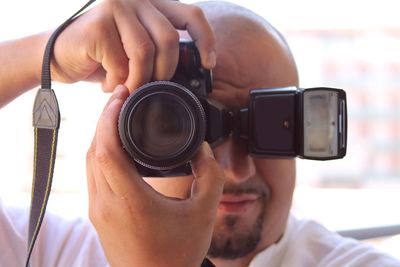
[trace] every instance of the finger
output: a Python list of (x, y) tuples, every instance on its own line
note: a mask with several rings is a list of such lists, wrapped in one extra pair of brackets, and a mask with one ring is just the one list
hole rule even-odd
[(144, 182), (138, 174), (133, 162), (122, 149), (118, 134), (117, 125), (118, 116), (123, 103), (125, 99), (115, 98), (105, 110), (101, 116), (97, 127), (96, 140), (96, 163), (104, 178), (114, 193), (118, 196), (122, 197), (133, 194), (140, 195), (143, 190), (144, 192), (143, 185)]
[(128, 60), (122, 47), (122, 45), (114, 44), (108, 48), (107, 47), (102, 63), (102, 65), (106, 73), (105, 79), (102, 85), (104, 91), (109, 92), (118, 84), (121, 84), (125, 82), (129, 74), (129, 65)]
[[(82, 22), (76, 24), (77, 30), (82, 30), (83, 38), (86, 38), (83, 44), (88, 57), (99, 64), (94, 71), (92, 68), (87, 70), (88, 76), (84, 80), (89, 80), (102, 81), (103, 90), (109, 92), (113, 90), (116, 85), (125, 82), (128, 75), (128, 60), (123, 48), (117, 27), (113, 22), (113, 18), (109, 3), (105, 3), (95, 7), (76, 20)], [(79, 55), (79, 49), (75, 52)]]
[(111, 29), (107, 31), (107, 38), (102, 38), (106, 41), (102, 42), (97, 42), (96, 44), (101, 46), (95, 51), (100, 51), (100, 53), (97, 52), (95, 56), (95, 60), (101, 63), (106, 73), (105, 81), (104, 79), (103, 84), (103, 91), (111, 92), (117, 84), (121, 84), (125, 82), (128, 76), (129, 72), (129, 63), (127, 55), (125, 53), (123, 45), (121, 43), (121, 38), (114, 24)]
[(94, 202), (97, 195), (97, 190), (94, 177), (92, 162), (95, 152), (95, 138), (94, 138), (86, 156), (86, 166), (87, 184), (88, 188), (89, 204), (90, 205)]
[[(88, 76), (86, 77), (85, 81), (94, 82), (103, 82), (105, 78), (104, 77), (106, 76), (106, 72), (104, 68), (101, 66), (100, 65), (97, 69)], [(103, 91), (107, 92), (108, 90), (108, 88), (103, 88)], [(103, 87), (105, 84), (106, 83), (103, 83)]]
[(216, 63), (215, 40), (214, 34), (203, 12), (199, 6), (184, 4), (177, 1), (157, 1), (156, 5), (159, 10), (168, 17), (173, 26), (181, 30), (187, 30), (199, 51), (203, 67), (210, 69), (214, 67)]
[(96, 204), (98, 201), (98, 197), (97, 190), (95, 182), (94, 175), (92, 171), (92, 166), (90, 162), (91, 160), (89, 154), (89, 152), (94, 151), (89, 149), (86, 159), (86, 173), (87, 177), (88, 193), (88, 210), (89, 218), (92, 220)]
[[(131, 92), (138, 87), (151, 79), (153, 71), (154, 55), (154, 45), (150, 37), (136, 16), (136, 11), (130, 6), (119, 1), (113, 1), (114, 18), (120, 35), (121, 41), (123, 44), (124, 50), (128, 59), (129, 71), (128, 77), (125, 83)], [(139, 1), (138, 5), (140, 5)]]
[[(87, 153), (86, 162), (87, 176), (88, 180), (89, 200), (90, 200), (99, 195), (104, 198), (104, 197), (112, 192), (110, 187), (105, 180), (104, 175), (100, 172), (95, 160), (96, 154), (96, 150), (97, 128), (96, 132), (89, 149)], [(123, 85), (119, 85), (115, 87), (115, 88), (113, 93), (107, 102), (103, 110), (103, 113), (115, 99), (125, 99), (128, 97), (129, 93), (128, 89)]]
[(143, 2), (138, 11), (139, 18), (151, 37), (155, 46), (155, 55), (153, 71), (153, 80), (170, 80), (175, 72), (179, 57), (179, 35), (177, 31), (165, 16), (157, 9), (152, 5), (147, 2)]
[(129, 92), (127, 87), (123, 85), (117, 85), (114, 90), (113, 93), (107, 102), (103, 110), (103, 112), (107, 109), (110, 104), (111, 103), (116, 99), (125, 99), (129, 96)]
[[(95, 188), (96, 192), (95, 193), (96, 197), (98, 196), (101, 198), (106, 199), (113, 193), (103, 174), (95, 159), (97, 151), (96, 142), (97, 138), (98, 126), (97, 127), (96, 133), (90, 148), (87, 154), (87, 165), (88, 183), (90, 183), (90, 189)], [(109, 106), (114, 100), (119, 99), (125, 99), (128, 97), (129, 93), (128, 89), (123, 85), (118, 85), (114, 90), (112, 95), (107, 102), (103, 111), (107, 110)]]
[(192, 198), (199, 199), (201, 203), (201, 206), (209, 208), (216, 208), (223, 191), (223, 187), (226, 179), (226, 177), (223, 171), (214, 157), (212, 150), (206, 142), (203, 142), (202, 146), (196, 156), (192, 161), (193, 174), (195, 178), (192, 188)]
[(106, 201), (110, 199), (110, 197), (114, 196), (114, 193), (112, 189), (108, 183), (102, 171), (101, 166), (99, 166), (98, 162), (93, 158), (91, 163), (93, 176), (94, 176), (94, 181), (96, 186), (97, 192), (97, 196), (104, 201)]

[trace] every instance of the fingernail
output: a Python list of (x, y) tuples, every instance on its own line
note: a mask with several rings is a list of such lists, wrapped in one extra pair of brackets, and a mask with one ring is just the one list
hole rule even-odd
[(113, 94), (114, 98), (120, 98), (118, 99), (122, 98), (123, 95), (125, 90), (126, 90), (126, 87), (123, 85), (117, 85), (114, 90)]
[(207, 62), (208, 66), (211, 68), (215, 67), (216, 63), (216, 55), (215, 51), (211, 51), (208, 55)]

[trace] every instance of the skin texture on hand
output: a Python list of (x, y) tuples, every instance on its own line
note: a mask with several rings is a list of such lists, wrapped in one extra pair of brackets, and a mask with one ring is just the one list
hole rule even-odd
[[(205, 68), (213, 68), (216, 62), (215, 51), (215, 39), (212, 31), (201, 9), (196, 6), (184, 4), (178, 1), (156, 0), (105, 0), (76, 19), (60, 34), (55, 44), (51, 67), (52, 79), (60, 82), (71, 83), (83, 80), (101, 82), (104, 91), (110, 92), (119, 84), (125, 84), (131, 92), (142, 84), (151, 80), (166, 80), (171, 78), (174, 72), (178, 61), (179, 47), (178, 43), (179, 37), (177, 30), (186, 30), (194, 41), (200, 53), (202, 64)], [(42, 33), (12, 41), (0, 43), (0, 81), (0, 108), (21, 94), (38, 85), (40, 81), (41, 65), (45, 46), (52, 31)]]
[(128, 89), (123, 86), (118, 86), (100, 117), (95, 136), (87, 155), (87, 171), (89, 194), (89, 216), (99, 235), (107, 258), (112, 266), (151, 266), (158, 267), (167, 266), (198, 267), (204, 258), (210, 244), (217, 207), (223, 188), (225, 176), (215, 159), (211, 150), (208, 145), (204, 143), (193, 161), (194, 178), (190, 196), (186, 199), (180, 199), (167, 197), (157, 192), (144, 181), (137, 172), (132, 160), (122, 149), (118, 136), (117, 123), (118, 115), (124, 101), (128, 95)]
[(93, 80), (102, 81), (104, 91), (112, 91), (117, 84), (125, 84), (131, 91), (152, 79), (157, 80), (171, 79), (178, 61), (179, 48), (178, 44), (179, 36), (177, 29), (188, 31), (199, 49), (203, 65), (208, 68), (214, 67), (216, 59), (212, 56), (214, 49), (214, 36), (201, 9), (195, 6), (183, 4), (177, 1), (153, 0), (109, 0), (103, 2), (74, 21), (59, 37), (60, 45), (56, 44), (53, 69), (58, 81), (73, 82), (79, 80)]

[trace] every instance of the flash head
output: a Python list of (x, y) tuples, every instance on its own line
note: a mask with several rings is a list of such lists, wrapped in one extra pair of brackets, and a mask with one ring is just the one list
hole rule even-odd
[(241, 118), (248, 118), (248, 133), (240, 133), (240, 136), (249, 138), (249, 152), (255, 156), (283, 156), (298, 156), (305, 159), (324, 160), (343, 158), (346, 153), (347, 118), (346, 105), (346, 93), (340, 89), (326, 87), (303, 89), (295, 87), (286, 87), (271, 89), (257, 89), (251, 91), (249, 107), (241, 110)]

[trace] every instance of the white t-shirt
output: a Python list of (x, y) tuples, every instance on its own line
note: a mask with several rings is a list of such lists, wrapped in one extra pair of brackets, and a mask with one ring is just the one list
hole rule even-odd
[[(94, 266), (98, 267), (107, 266), (107, 262), (105, 257), (97, 235), (90, 222), (82, 219), (69, 220), (47, 213), (44, 220), (31, 257), (31, 267), (89, 267)], [(27, 236), (29, 216), (29, 210), (4, 207), (0, 199), (0, 267), (24, 267), (27, 254)]]
[(351, 238), (345, 238), (335, 233), (328, 230), (321, 225), (313, 221), (307, 220), (299, 220), (290, 215), (286, 230), (284, 235), (279, 242), (269, 247), (265, 250), (259, 253), (250, 263), (249, 267), (341, 267), (400, 267), (400, 261), (379, 251), (375, 248), (369, 245), (361, 243)]
[[(379, 252), (370, 246), (364, 245), (352, 239), (342, 237), (329, 231), (315, 222), (306, 220), (297, 220), (291, 215), (285, 233), (279, 242), (263, 251), (254, 258), (249, 267), (312, 267), (316, 266), (325, 267), (343, 267), (347, 266), (372, 267), (400, 267), (400, 262), (386, 255)], [(80, 219), (69, 221), (47, 213), (45, 218), (32, 255), (32, 267), (97, 267), (108, 266), (96, 233), (90, 222)], [(27, 210), (3, 207), (0, 199), (0, 266), (15, 267), (24, 266), (26, 255), (27, 224), (29, 212)]]

